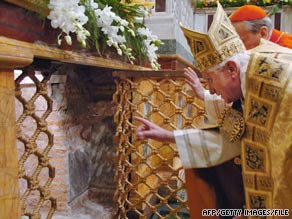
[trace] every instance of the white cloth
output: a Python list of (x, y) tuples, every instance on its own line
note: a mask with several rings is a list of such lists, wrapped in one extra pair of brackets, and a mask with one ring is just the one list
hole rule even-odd
[[(218, 165), (235, 157), (239, 155), (241, 151), (240, 142), (232, 143), (222, 137), (217, 130), (210, 130), (191, 129), (187, 130), (180, 130), (174, 131), (175, 139), (181, 160), (184, 168), (200, 168), (209, 167), (213, 166)], [(223, 110), (225, 106), (225, 104), (221, 97), (216, 95), (211, 95), (207, 90), (204, 95), (205, 99), (205, 109), (207, 116), (208, 124), (213, 125), (217, 124), (218, 117)], [(265, 55), (273, 54), (272, 48), (280, 46), (266, 41), (262, 41), (260, 46), (256, 48), (256, 52), (265, 53)], [(244, 74), (240, 74), (241, 84), (241, 88), (244, 96), (245, 94), (245, 70), (243, 70)], [(290, 54), (292, 50), (284, 48), (280, 49), (284, 53), (278, 57), (281, 60), (286, 58), (283, 54)], [(287, 60), (291, 60), (291, 56), (287, 56)], [(266, 49), (267, 44), (271, 46)]]
[[(175, 140), (179, 153), (182, 164), (184, 168), (202, 168), (214, 166), (218, 165), (235, 157), (240, 155), (241, 151), (240, 142), (231, 143), (230, 141), (221, 136), (218, 130), (212, 129), (206, 129), (202, 130), (198, 129), (190, 129), (186, 130), (180, 130), (174, 131)], [(204, 95), (205, 105), (205, 110), (207, 117), (207, 121), (208, 125), (218, 125), (218, 118), (219, 116), (227, 105), (221, 97), (217, 95), (213, 95), (208, 92), (210, 91), (205, 91)], [(245, 73), (247, 64), (241, 69), (242, 71), (240, 75), (241, 84), (241, 88), (244, 96), (245, 94)]]
[[(179, 153), (180, 158), (185, 169), (192, 168), (204, 168), (218, 165), (235, 157), (240, 155), (240, 142), (232, 143), (221, 136), (218, 130), (212, 129), (206, 129), (202, 130), (198, 129), (189, 129), (185, 130), (178, 130), (174, 131), (175, 140)], [(208, 90), (206, 90), (204, 95), (205, 103), (205, 109), (207, 120), (208, 125), (218, 125), (218, 117), (223, 111), (226, 105), (223, 99), (219, 96), (210, 94)]]
[(219, 96), (215, 94), (214, 95), (210, 94), (209, 90), (205, 90), (204, 97), (205, 111), (207, 118), (207, 123), (211, 125), (218, 125), (218, 118), (219, 116), (223, 111), (226, 106), (226, 105), (223, 99)]
[(234, 143), (230, 142), (224, 138), (219, 134), (218, 130), (210, 130), (190, 129), (185, 130), (178, 130), (174, 131), (175, 140), (178, 148), (179, 154), (182, 164), (185, 169), (192, 168), (202, 168), (214, 166), (218, 165), (235, 157), (240, 155), (240, 142)]

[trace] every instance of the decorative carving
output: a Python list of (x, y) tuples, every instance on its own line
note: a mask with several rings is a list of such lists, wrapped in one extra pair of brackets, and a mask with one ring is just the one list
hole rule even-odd
[(251, 147), (253, 146), (247, 144), (245, 148), (246, 160), (246, 162), (248, 169), (255, 171), (265, 172), (264, 154), (264, 150), (260, 148)]
[[(194, 97), (188, 94), (191, 89), (185, 82), (181, 73), (176, 76), (170, 76), (169, 72), (149, 73), (143, 77), (143, 73), (133, 72), (119, 72), (114, 75), (119, 78), (116, 82), (117, 88), (113, 98), (117, 105), (117, 111), (115, 115), (115, 121), (117, 125), (115, 140), (117, 147), (117, 168), (116, 173), (117, 187), (115, 197), (118, 203), (117, 218), (132, 218), (132, 215), (147, 217), (154, 214), (159, 218), (163, 218), (159, 211), (165, 205), (168, 216), (174, 218), (181, 218), (179, 215), (185, 214), (188, 218), (188, 207), (186, 203), (184, 185), (183, 169), (180, 162), (178, 152), (174, 145), (167, 143), (160, 143), (150, 140), (138, 141), (135, 135), (135, 130), (138, 124), (132, 119), (132, 116), (143, 116), (160, 125), (166, 128), (173, 129), (188, 127), (197, 127), (202, 124), (204, 112), (202, 106), (196, 102)], [(173, 199), (175, 203), (175, 207), (172, 203)], [(135, 87), (134, 91), (131, 87)]]
[(261, 209), (266, 208), (266, 202), (265, 204), (266, 197), (262, 195), (258, 195), (252, 194), (249, 196), (250, 200), (249, 199), (250, 203), (251, 209)]
[[(50, 186), (52, 181), (55, 176), (54, 168), (51, 165), (48, 155), (53, 145), (53, 136), (48, 130), (46, 119), (52, 111), (52, 101), (49, 96), (46, 87), (46, 85), (50, 77), (50, 72), (44, 72), (44, 77), (40, 82), (35, 76), (36, 72), (32, 65), (28, 69), (24, 69), (23, 73), (15, 80), (16, 86), (16, 97), (23, 106), (23, 110), (17, 119), (17, 140), (23, 143), (25, 150), (19, 160), (19, 177), (27, 182), (27, 186), (21, 198), (22, 204), (22, 215), (24, 215), (37, 219), (41, 218), (40, 208), (45, 205), (45, 201), (50, 202), (47, 218), (51, 218), (56, 209), (56, 200), (50, 196)], [(36, 88), (36, 93), (26, 101), (23, 92), (20, 91), (25, 87), (21, 84), (26, 77), (30, 78), (33, 84)], [(21, 128), (27, 117), (30, 117), (37, 125), (30, 136), (26, 135), (25, 131)], [(36, 114), (36, 101), (41, 95), (46, 103), (47, 107), (42, 115)], [(47, 143), (45, 148), (40, 148), (42, 145), (37, 141), (38, 137), (41, 133), (47, 136)], [(25, 164), (30, 157), (36, 157), (35, 165), (30, 166), (30, 168), (36, 168), (28, 171)], [(46, 173), (47, 177), (43, 188), (40, 184), (40, 174), (43, 169), (48, 170)], [(27, 206), (27, 200), (33, 196), (38, 196), (36, 206)], [(30, 176), (29, 172), (33, 173)]]
[(218, 120), (218, 121), (220, 132), (223, 136), (227, 138), (230, 142), (234, 142), (239, 140), (242, 136), (245, 130), (245, 126), (243, 117), (242, 113), (238, 111), (228, 107), (224, 111), (220, 116)]
[(247, 105), (247, 117), (248, 117), (247, 121), (259, 126), (264, 127), (268, 129), (270, 125), (271, 117), (273, 114), (273, 105), (256, 97), (251, 97)]

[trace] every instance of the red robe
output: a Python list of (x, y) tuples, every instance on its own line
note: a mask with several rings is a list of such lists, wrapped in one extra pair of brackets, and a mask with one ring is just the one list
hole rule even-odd
[[(188, 197), (188, 205), (190, 209), (190, 213), (191, 219), (201, 219), (202, 217), (202, 210), (205, 209), (216, 209), (217, 207), (216, 198), (216, 194), (213, 187), (207, 182), (203, 179), (198, 176), (198, 171), (195, 169), (187, 169), (185, 170), (186, 178), (186, 186)], [(204, 218), (208, 219), (219, 219), (219, 217), (215, 216), (211, 216), (207, 217)]]
[(224, 209), (242, 209), (244, 204), (245, 204), (241, 166), (235, 163), (234, 159), (233, 159), (224, 163), (213, 167), (207, 168), (187, 169), (185, 170), (186, 176), (186, 186), (188, 198), (188, 204), (190, 209), (190, 213), (191, 219), (230, 219), (233, 217), (206, 216), (202, 216), (202, 209), (215, 209), (219, 208)]
[(272, 34), (270, 40), (271, 41), (275, 43), (284, 47), (291, 48), (292, 50), (292, 35), (291, 35), (286, 32), (282, 32), (276, 29), (273, 29)]

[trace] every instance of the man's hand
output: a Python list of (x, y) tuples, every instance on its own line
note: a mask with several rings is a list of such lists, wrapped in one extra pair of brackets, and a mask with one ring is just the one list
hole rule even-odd
[(186, 68), (184, 68), (184, 75), (187, 83), (189, 84), (193, 91), (195, 96), (200, 99), (203, 100), (204, 100), (204, 95), (205, 89), (202, 85), (199, 78), (198, 77), (196, 73), (192, 68), (188, 67)]
[(142, 123), (136, 130), (136, 134), (139, 140), (141, 140), (148, 139), (148, 138), (162, 142), (175, 142), (174, 134), (173, 131), (169, 131), (160, 127), (157, 125), (147, 120), (140, 117), (133, 117), (133, 119)]

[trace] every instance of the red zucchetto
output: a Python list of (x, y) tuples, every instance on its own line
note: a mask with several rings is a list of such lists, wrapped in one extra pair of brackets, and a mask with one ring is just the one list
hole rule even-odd
[(267, 13), (260, 7), (253, 5), (245, 5), (240, 7), (236, 10), (234, 12), (229, 18), (230, 18), (231, 22), (244, 21), (261, 19), (267, 16)]
[[(245, 5), (236, 9), (232, 15), (229, 18), (231, 22), (249, 21), (261, 19), (262, 19), (269, 15), (265, 12), (265, 10), (258, 6), (254, 5)], [(271, 41), (285, 47), (291, 48), (292, 50), (292, 36), (288, 33), (273, 29), (272, 34), (270, 38), (270, 42)]]

